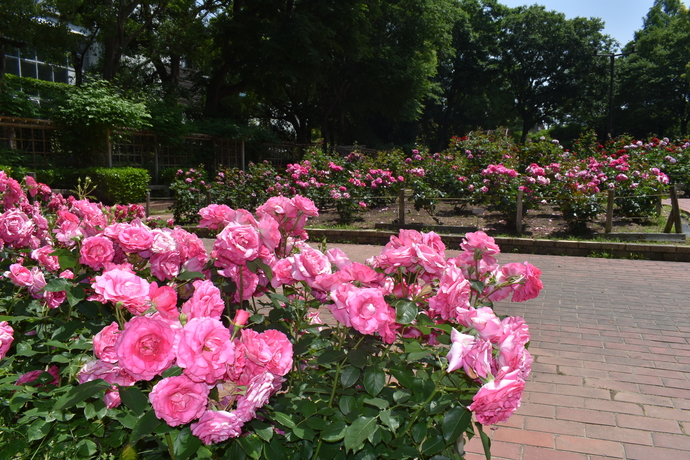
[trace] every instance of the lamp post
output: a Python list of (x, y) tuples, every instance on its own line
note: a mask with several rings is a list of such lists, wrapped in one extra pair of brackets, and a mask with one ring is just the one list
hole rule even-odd
[(633, 45), (633, 50), (628, 52), (614, 53), (596, 54), (596, 56), (606, 57), (610, 57), (610, 78), (609, 91), (608, 114), (608, 139), (612, 139), (613, 113), (613, 99), (614, 77), (614, 63), (616, 57), (621, 56), (632, 54), (636, 52)]

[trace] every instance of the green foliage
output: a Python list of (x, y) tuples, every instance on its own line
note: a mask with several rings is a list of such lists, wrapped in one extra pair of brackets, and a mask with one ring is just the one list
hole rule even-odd
[(91, 182), (96, 189), (91, 191), (99, 200), (106, 204), (122, 204), (137, 203), (143, 201), (151, 178), (147, 170), (138, 168), (127, 167), (125, 168), (92, 168), (80, 171), (79, 176), (84, 178), (90, 177)]

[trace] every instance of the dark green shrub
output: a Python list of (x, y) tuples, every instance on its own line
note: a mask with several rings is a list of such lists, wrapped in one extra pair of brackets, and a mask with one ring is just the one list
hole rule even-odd
[(94, 196), (105, 204), (121, 204), (138, 203), (145, 199), (147, 189), (150, 182), (151, 178), (147, 170), (138, 168), (128, 167), (123, 168), (90, 168), (79, 171), (79, 176), (83, 181), (86, 176), (90, 177), (92, 183), (96, 188), (93, 193)]

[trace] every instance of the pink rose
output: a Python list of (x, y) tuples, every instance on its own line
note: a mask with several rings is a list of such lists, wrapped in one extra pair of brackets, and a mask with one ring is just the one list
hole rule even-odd
[(525, 261), (524, 281), (516, 286), (511, 301), (518, 302), (529, 300), (538, 296), (543, 287), (543, 283), (540, 279), (541, 271), (536, 267)]
[(30, 287), (33, 283), (33, 277), (31, 271), (19, 263), (17, 263), (10, 265), (9, 269), (11, 270), (4, 272), (3, 276), (11, 280), (13, 284), (19, 287)]
[(233, 320), (232, 319), (232, 324), (237, 327), (240, 327), (245, 326), (249, 318), (250, 314), (245, 310), (238, 309), (235, 314), (235, 316)]
[(274, 375), (269, 372), (265, 372), (252, 378), (247, 387), (246, 393), (238, 398), (237, 404), (236, 413), (240, 421), (246, 423), (255, 417), (256, 411), (267, 403), (272, 395), (281, 388), (282, 383), (285, 379)]
[(0, 321), (0, 359), (3, 359), (6, 355), (14, 339), (13, 335), (14, 331), (7, 321)]
[(242, 265), (248, 261), (256, 259), (259, 255), (261, 244), (259, 233), (255, 227), (248, 225), (241, 225), (233, 222), (228, 224), (218, 236), (213, 246), (212, 257), (217, 259), (216, 264), (217, 267), (225, 268), (232, 265)]
[(471, 310), (468, 315), (469, 325), (474, 328), (482, 339), (493, 342), (497, 342), (502, 335), (502, 327), (500, 319), (495, 314), (491, 308), (487, 307), (482, 307), (475, 310)]
[(107, 409), (112, 409), (121, 406), (121, 400), (117, 385), (116, 387), (114, 384), (110, 389), (106, 390), (103, 400), (105, 405)]
[(150, 291), (151, 303), (159, 313), (163, 319), (169, 322), (178, 322), (180, 313), (177, 307), (177, 292), (171, 287), (166, 285), (158, 287), (156, 282), (150, 284)]
[(281, 240), (281, 235), (278, 222), (271, 216), (264, 214), (260, 216), (257, 228), (259, 232), (263, 245), (267, 247), (269, 251), (275, 251), (279, 245)]
[(120, 366), (133, 377), (138, 380), (150, 380), (170, 367), (175, 359), (175, 347), (176, 335), (174, 330), (162, 320), (140, 316), (133, 318), (125, 324), (123, 332), (119, 335), (115, 345), (116, 353)]
[(10, 246), (18, 248), (27, 246), (30, 238), (35, 226), (32, 220), (23, 212), (14, 208), (0, 214), (0, 239)]
[(373, 288), (361, 288), (350, 291), (345, 303), (347, 307), (351, 324), (358, 331), (364, 334), (372, 334), (381, 328), (382, 325), (389, 322), (391, 308), (386, 302), (380, 290)]
[(516, 370), (509, 373), (500, 372), (498, 376), (492, 381), (483, 385), (473, 398), (473, 403), (467, 408), (473, 411), (478, 421), (484, 425), (492, 425), (507, 420), (515, 411), (520, 405), (522, 392), (526, 383), (518, 377), (518, 371)]
[(207, 445), (222, 442), (240, 435), (243, 424), (234, 412), (207, 410), (199, 419), (199, 420), (191, 425), (192, 434), (200, 438), (203, 443)]
[(51, 256), (50, 254), (56, 250), (51, 246), (47, 245), (37, 249), (33, 250), (31, 253), (31, 258), (37, 261), (48, 270), (54, 272), (58, 271), (60, 268), (59, 261), (57, 256)]
[(436, 314), (445, 320), (451, 319), (457, 319), (459, 310), (466, 310), (470, 308), (469, 299), (471, 288), (469, 281), (465, 279), (461, 269), (457, 267), (454, 261), (450, 261), (439, 282), (437, 294), (429, 299), (429, 311)]
[(194, 382), (184, 375), (161, 379), (148, 395), (157, 417), (164, 420), (170, 426), (177, 426), (188, 423), (198, 418), (205, 412), (209, 394), (209, 388), (207, 384)]
[(84, 383), (90, 381), (98, 379), (103, 379), (110, 384), (124, 386), (131, 386), (136, 383), (136, 379), (119, 366), (117, 364), (109, 363), (99, 360), (94, 360), (85, 364), (79, 372), (77, 376), (80, 383)]
[(472, 254), (475, 260), (480, 259), (484, 259), (486, 263), (495, 263), (495, 259), (493, 255), (500, 253), (500, 248), (495, 244), (495, 240), (482, 231), (471, 233), (467, 233), (465, 238), (460, 246), (465, 251)]
[(225, 227), (230, 222), (234, 220), (235, 215), (235, 211), (226, 205), (212, 204), (199, 210), (199, 215), (202, 216), (198, 226), (201, 228), (208, 228), (214, 230)]
[(331, 271), (331, 266), (327, 257), (319, 251), (310, 247), (306, 247), (299, 253), (294, 256), (294, 263), (292, 269), (292, 277), (296, 280), (301, 281), (305, 281), (310, 285), (315, 277), (319, 275), (329, 274)]
[(84, 239), (80, 252), (80, 263), (87, 265), (95, 270), (99, 270), (103, 268), (106, 263), (112, 262), (115, 254), (113, 243), (109, 238), (101, 236), (95, 236)]
[(150, 286), (147, 281), (131, 272), (120, 269), (113, 269), (108, 271), (104, 272), (102, 276), (96, 276), (92, 286), (96, 293), (100, 295), (105, 301), (109, 301), (116, 304), (121, 302), (123, 306), (133, 314), (138, 315), (143, 314), (149, 307), (149, 294)]
[[(52, 381), (45, 383), (51, 385), (59, 385), (59, 370), (57, 366), (53, 365), (49, 369), (45, 370), (36, 370), (28, 372), (19, 377), (15, 385), (23, 385), (30, 384), (36, 380), (42, 373), (47, 372), (53, 377)], [(43, 386), (42, 384), (37, 386)]]
[(171, 280), (179, 275), (182, 262), (180, 253), (175, 251), (165, 252), (155, 253), (150, 257), (149, 261), (151, 265), (151, 274), (160, 280)]
[(348, 257), (341, 249), (337, 248), (330, 248), (326, 253), (328, 260), (339, 270), (344, 268), (352, 263)]
[(208, 317), (220, 319), (224, 309), (225, 305), (221, 297), (220, 290), (209, 280), (197, 280), (192, 283), (195, 290), (190, 299), (182, 305), (182, 312), (190, 319), (200, 317)]
[(247, 359), (259, 366), (265, 367), (271, 373), (282, 376), (286, 374), (292, 367), (292, 359), (293, 353), (292, 344), (284, 333), (271, 329), (258, 333), (250, 329), (243, 329), (241, 332), (241, 340), (246, 348), (245, 352)]
[(447, 372), (451, 372), (462, 367), (470, 378), (475, 379), (480, 378), (485, 379), (491, 374), (493, 362), (492, 353), (493, 349), (491, 343), (482, 339), (478, 339), (473, 336), (461, 333), (453, 328), (451, 332), (451, 339), (452, 343), (451, 348), (447, 356), (448, 362)]
[(292, 199), (292, 203), (294, 207), (308, 216), (314, 217), (318, 216), (318, 209), (312, 200), (306, 197), (299, 195), (295, 195)]
[(129, 253), (146, 251), (151, 248), (153, 241), (153, 235), (150, 229), (142, 224), (137, 220), (123, 229), (122, 229), (118, 235), (118, 240), (124, 251)]
[(117, 339), (120, 333), (118, 322), (112, 322), (111, 324), (105, 327), (100, 331), (93, 338), (94, 355), (98, 358), (105, 362), (112, 363), (117, 363), (117, 358), (114, 346)]
[(184, 368), (184, 373), (191, 379), (197, 382), (205, 382), (212, 385), (222, 378), (226, 372), (226, 364), (234, 360), (235, 349), (230, 339), (230, 331), (217, 319), (207, 318), (195, 318), (187, 322), (179, 334), (179, 341), (177, 349), (177, 365)]

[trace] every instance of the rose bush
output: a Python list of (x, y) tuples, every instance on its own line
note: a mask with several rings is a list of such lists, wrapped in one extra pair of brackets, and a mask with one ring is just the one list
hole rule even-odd
[[(495, 259), (500, 248), (482, 232), (468, 234), (459, 257), (448, 258), (439, 235), (403, 230), (366, 264), (352, 262), (338, 249), (323, 251), (306, 244), (304, 225), (319, 210), (306, 197), (272, 197), (255, 214), (216, 205), (201, 210), (204, 226), (221, 230), (209, 256), (196, 236), (179, 229), (151, 229), (139, 220), (119, 222), (94, 204), (94, 218), (82, 218), (74, 211), (89, 204), (47, 193), (32, 203), (18, 184), (4, 184), (10, 195), (2, 215), (31, 214), (34, 225), (20, 224), (3, 241), (0, 310), (0, 451), (9, 458), (137, 458), (369, 458), (462, 458), (462, 440), (479, 433), (488, 442), (481, 425), (503, 422), (517, 409), (530, 366), (528, 325), (519, 317), (500, 318), (493, 311), (493, 302), (509, 298), (517, 302), (535, 297), (541, 288), (538, 269), (526, 263), (500, 266)], [(157, 255), (170, 260), (168, 269), (155, 269)]]

